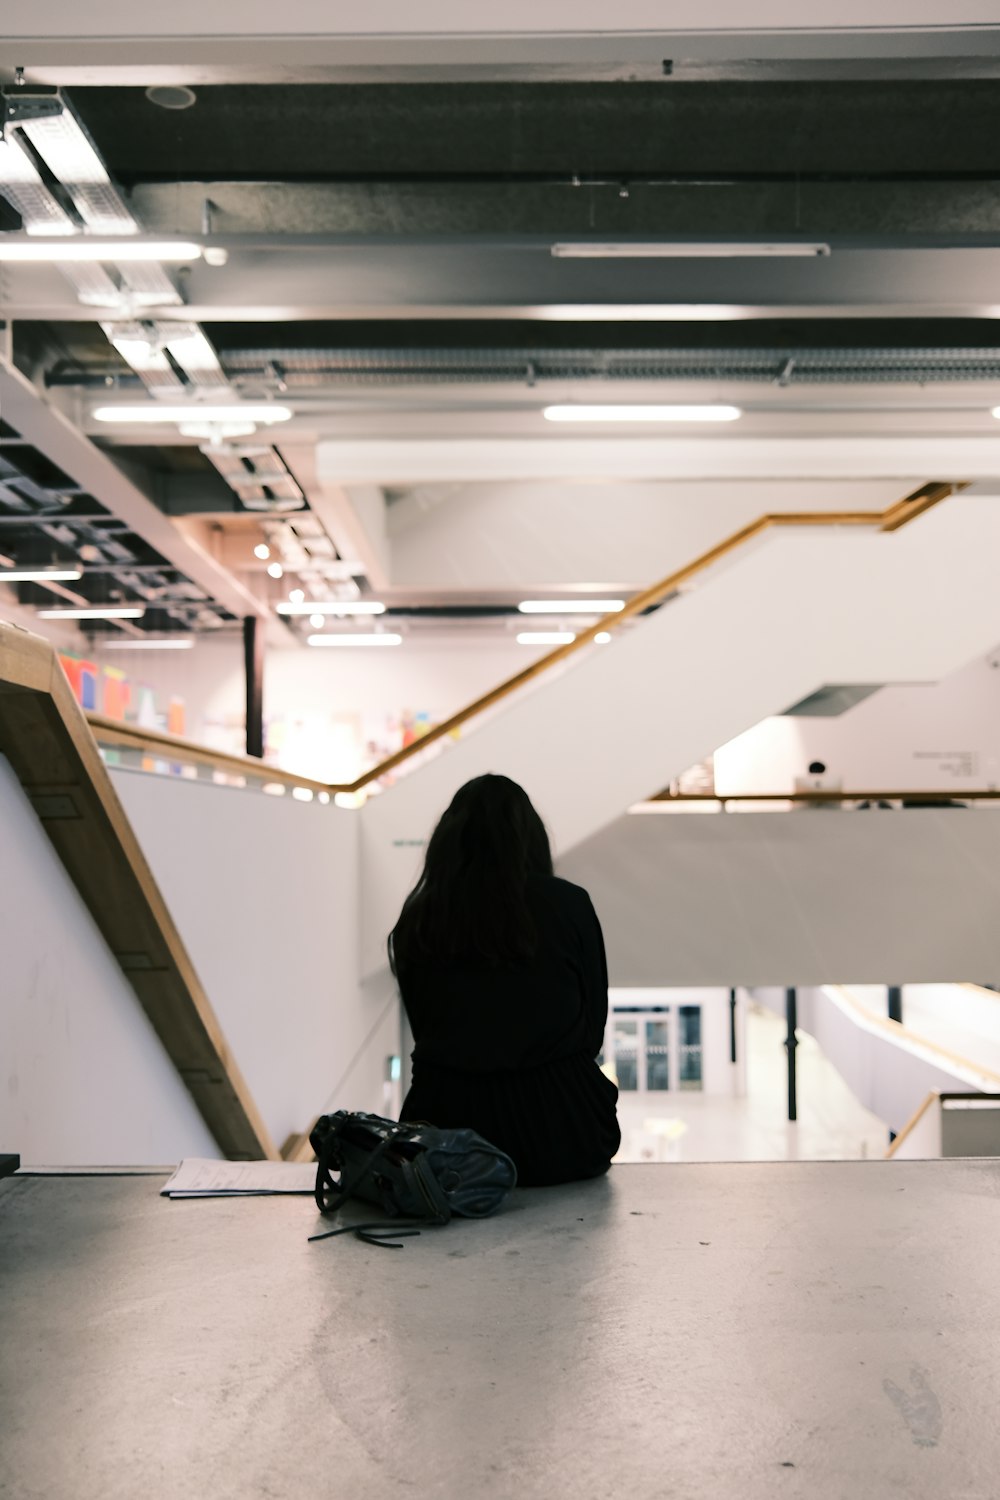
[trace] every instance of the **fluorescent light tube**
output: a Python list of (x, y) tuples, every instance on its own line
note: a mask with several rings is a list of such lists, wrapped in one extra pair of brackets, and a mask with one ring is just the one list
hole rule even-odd
[(83, 576), (80, 570), (63, 569), (35, 570), (10, 570), (0, 569), (0, 582), (14, 583), (21, 582), (36, 582), (40, 583), (74, 581), (78, 580)]
[(581, 614), (618, 612), (624, 608), (624, 601), (612, 599), (581, 599), (579, 600), (525, 600), (518, 604), (519, 611), (525, 613), (554, 614)]
[(371, 632), (361, 634), (335, 633), (310, 635), (307, 639), (310, 646), (322, 647), (385, 646), (399, 646), (402, 642), (402, 636), (394, 633), (380, 633)]
[(195, 642), (193, 638), (168, 638), (137, 639), (133, 638), (112, 640), (102, 643), (101, 649), (130, 650), (149, 649), (147, 650), (161, 649), (184, 650), (193, 648)]
[(141, 619), (145, 613), (145, 607), (112, 607), (68, 608), (38, 609), (37, 617), (43, 619), (69, 618), (86, 619)]
[(170, 262), (187, 261), (201, 256), (201, 247), (195, 243), (172, 241), (109, 240), (102, 238), (44, 238), (40, 236), (22, 239), (10, 236), (0, 238), (0, 262), (65, 262), (78, 261), (123, 263), (131, 261)]
[(831, 254), (830, 244), (818, 242), (644, 242), (581, 242), (552, 244), (551, 255), (557, 258), (721, 258), (785, 257), (825, 257)]
[(599, 406), (577, 405), (558, 405), (545, 407), (542, 414), (546, 420), (556, 422), (726, 422), (736, 420), (742, 416), (741, 408), (722, 404), (694, 406), (668, 405), (603, 405)]
[(105, 423), (223, 423), (231, 422), (268, 424), (285, 421), (291, 418), (293, 412), (286, 406), (265, 404), (252, 405), (235, 402), (227, 405), (193, 402), (184, 405), (150, 404), (118, 404), (96, 408), (91, 414), (94, 420)]
[(373, 601), (313, 601), (304, 600), (278, 603), (277, 612), (285, 616), (314, 614), (341, 616), (381, 615), (387, 610), (384, 603)]
[(532, 646), (568, 644), (576, 639), (575, 633), (563, 631), (530, 631), (519, 633), (516, 638), (518, 644)]

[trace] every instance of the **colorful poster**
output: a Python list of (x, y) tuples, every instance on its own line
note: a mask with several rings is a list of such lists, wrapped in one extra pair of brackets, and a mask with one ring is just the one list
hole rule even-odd
[(102, 711), (104, 716), (121, 722), (125, 721), (131, 697), (131, 688), (125, 673), (117, 668), (107, 666), (103, 667), (103, 704)]
[(97, 692), (98, 668), (93, 662), (67, 654), (59, 653), (59, 659), (75, 697), (84, 710), (97, 711)]

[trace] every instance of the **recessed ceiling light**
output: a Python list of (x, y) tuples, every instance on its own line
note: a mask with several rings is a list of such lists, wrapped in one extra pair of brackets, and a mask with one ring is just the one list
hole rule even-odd
[(325, 623), (325, 616), (318, 613), (313, 613), (310, 617), (310, 624), (314, 630), (321, 630)]
[(0, 582), (14, 583), (19, 582), (37, 582), (42, 583), (51, 582), (76, 581), (82, 577), (82, 572), (78, 570), (65, 569), (33, 570), (10, 570), (0, 569)]
[(546, 420), (556, 422), (727, 422), (741, 418), (742, 410), (734, 406), (720, 405), (555, 405), (544, 408), (542, 414)]
[(197, 94), (190, 87), (178, 85), (154, 85), (146, 88), (145, 97), (152, 103), (164, 109), (175, 111), (188, 109), (197, 102)]
[(552, 614), (572, 614), (609, 613), (621, 611), (624, 607), (624, 601), (612, 599), (581, 599), (577, 600), (525, 600), (518, 604), (518, 611), (525, 613)]
[(201, 246), (192, 242), (74, 237), (46, 237), (35, 235), (22, 239), (15, 235), (0, 238), (0, 262), (115, 262), (155, 262), (159, 263), (186, 262), (201, 257)]
[(270, 556), (270, 547), (266, 544), (262, 543), (254, 546), (254, 555), (261, 560), (267, 560)]
[(557, 258), (686, 258), (827, 257), (831, 254), (830, 244), (821, 242), (682, 242), (635, 242), (621, 241), (609, 242), (584, 241), (552, 244), (551, 255)]
[(146, 607), (124, 607), (110, 606), (108, 607), (64, 608), (47, 608), (36, 611), (37, 617), (43, 619), (67, 618), (88, 619), (138, 619), (144, 617)]
[(290, 408), (281, 405), (232, 403), (228, 404), (212, 404), (193, 401), (185, 404), (119, 403), (97, 408), (90, 414), (95, 421), (114, 424), (143, 423), (197, 423), (201, 424), (235, 422), (243, 423), (270, 424), (289, 420), (292, 415)]
[(289, 594), (289, 599), (292, 603), (301, 604), (305, 599), (305, 593), (303, 589), (299, 588), (293, 588)]
[[(283, 575), (283, 565), (276, 561), (269, 564), (267, 568), (267, 572), (269, 576), (275, 579), (280, 579)], [(282, 606), (278, 606), (280, 611)]]
[(562, 631), (529, 631), (519, 633), (516, 638), (518, 644), (529, 646), (554, 645), (568, 644), (576, 639), (575, 633)]
[(594, 636), (594, 643), (602, 645), (610, 643), (612, 637), (609, 632), (600, 632)]
[(383, 633), (370, 632), (362, 634), (340, 633), (332, 633), (308, 636), (308, 645), (320, 647), (336, 646), (340, 647), (397, 646), (402, 643), (402, 636), (394, 633)]

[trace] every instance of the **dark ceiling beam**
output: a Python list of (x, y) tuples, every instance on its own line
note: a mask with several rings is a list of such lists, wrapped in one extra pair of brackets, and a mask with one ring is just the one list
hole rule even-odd
[(392, 181), (376, 176), (360, 182), (202, 181), (137, 184), (130, 200), (149, 232), (201, 235), (206, 200), (212, 203), (213, 236), (224, 245), (232, 236), (263, 235), (262, 249), (293, 244), (297, 236), (322, 236), (314, 245), (350, 243), (351, 237), (477, 235), (510, 245), (513, 237), (669, 237), (690, 238), (819, 237), (922, 247), (938, 236), (948, 244), (1000, 243), (999, 169), (963, 176), (953, 169), (934, 176), (866, 175), (856, 170), (835, 181), (825, 174), (777, 175), (773, 172), (712, 181), (650, 179), (624, 165), (615, 175), (598, 181), (532, 180), (531, 176), (474, 174), (455, 180)]

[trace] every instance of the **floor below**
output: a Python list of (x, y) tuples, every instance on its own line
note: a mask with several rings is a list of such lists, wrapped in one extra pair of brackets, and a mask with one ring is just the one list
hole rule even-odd
[(860, 1159), (882, 1158), (890, 1142), (887, 1127), (860, 1104), (812, 1038), (800, 1031), (797, 1053), (797, 1121), (789, 1124), (784, 1020), (760, 1006), (750, 1005), (747, 1017), (747, 1094), (743, 1097), (708, 1096), (697, 1092), (620, 1094), (618, 1112), (622, 1130), (622, 1148), (617, 1161), (718, 1161)]

